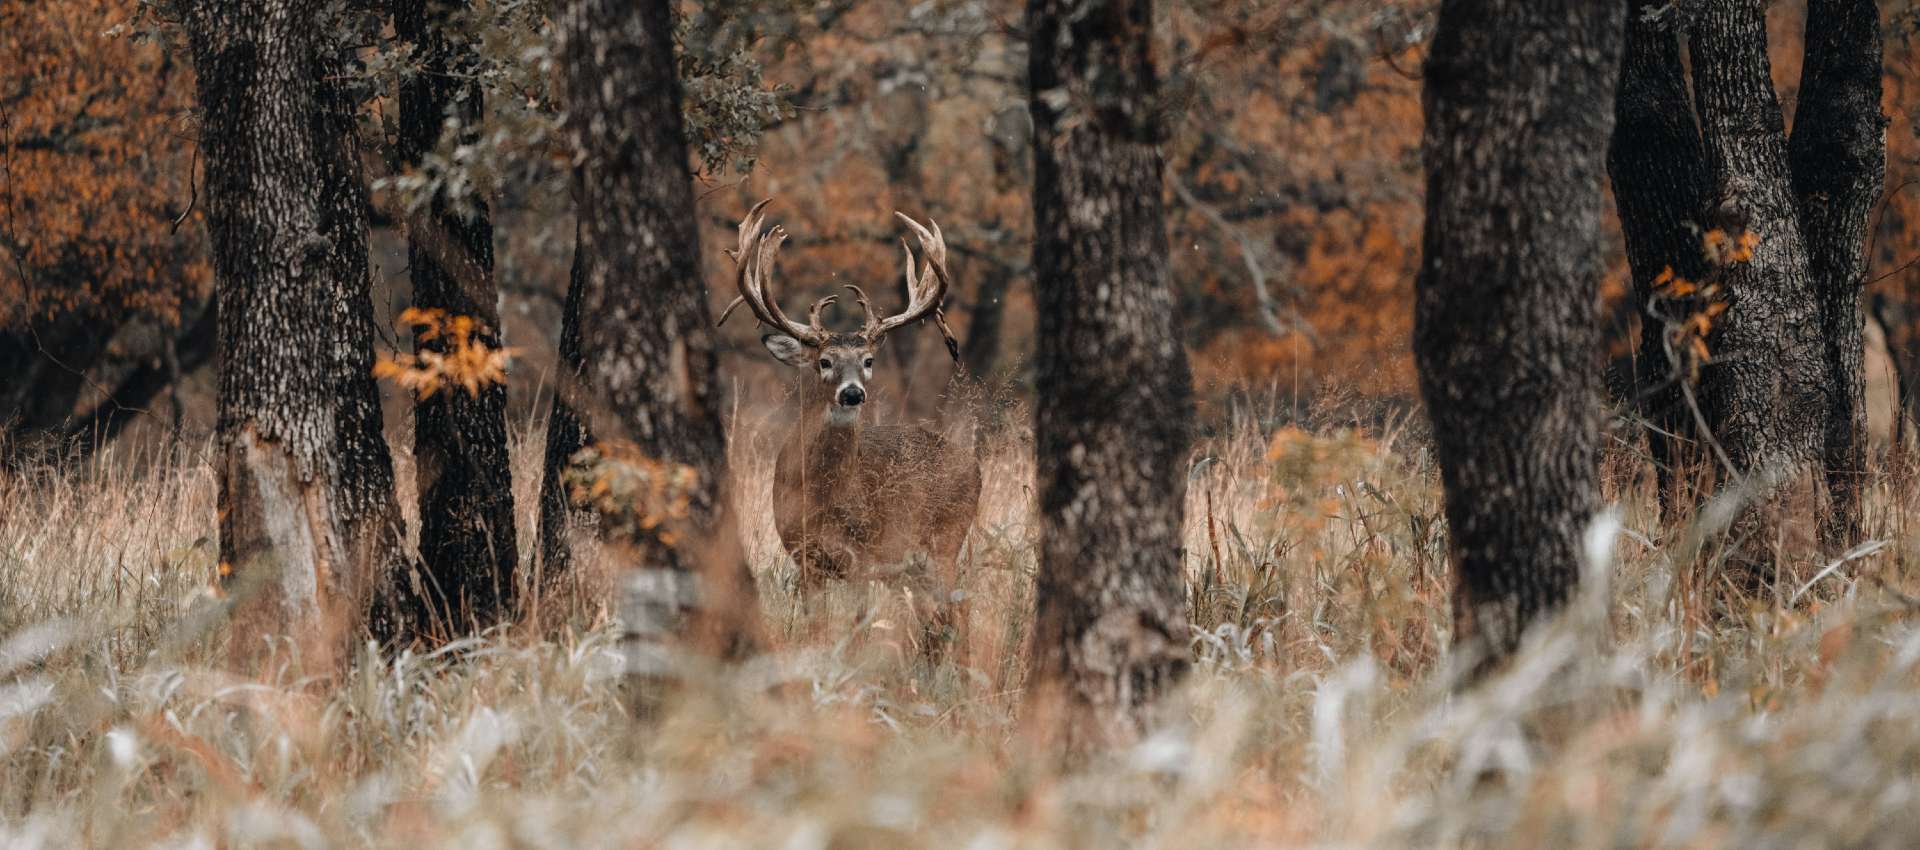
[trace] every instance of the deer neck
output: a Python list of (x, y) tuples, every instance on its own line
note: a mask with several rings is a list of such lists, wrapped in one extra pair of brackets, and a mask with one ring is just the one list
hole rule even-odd
[(789, 438), (787, 448), (798, 453), (798, 463), (792, 471), (804, 481), (808, 492), (824, 496), (854, 468), (864, 430), (864, 414), (857, 414), (847, 421), (837, 421), (828, 413), (826, 396), (816, 398), (804, 396), (800, 422)]

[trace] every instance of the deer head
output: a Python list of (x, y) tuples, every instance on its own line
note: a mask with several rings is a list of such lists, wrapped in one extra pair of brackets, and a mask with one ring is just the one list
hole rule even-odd
[(836, 332), (826, 329), (821, 319), (824, 308), (838, 301), (838, 295), (829, 295), (812, 304), (805, 324), (790, 319), (781, 309), (770, 287), (774, 262), (786, 234), (781, 226), (765, 229), (763, 211), (771, 199), (756, 204), (740, 223), (738, 247), (730, 253), (736, 265), (736, 282), (739, 294), (720, 315), (720, 324), (743, 302), (760, 322), (775, 331), (762, 337), (763, 344), (776, 360), (794, 368), (812, 371), (815, 380), (802, 381), (810, 401), (825, 402), (828, 424), (845, 426), (857, 422), (859, 409), (866, 399), (865, 383), (871, 378), (875, 351), (887, 333), (931, 317), (944, 337), (950, 355), (959, 363), (958, 345), (944, 319), (942, 304), (950, 285), (944, 240), (938, 224), (930, 220), (931, 230), (900, 212), (894, 213), (920, 241), (921, 263), (916, 274), (913, 251), (902, 239), (906, 255), (905, 274), (908, 303), (901, 313), (883, 318), (874, 313), (865, 292), (856, 285), (845, 285), (866, 315), (865, 325), (857, 332)]

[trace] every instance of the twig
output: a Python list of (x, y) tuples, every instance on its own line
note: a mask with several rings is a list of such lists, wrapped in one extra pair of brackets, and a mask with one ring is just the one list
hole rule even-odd
[(199, 149), (196, 137), (193, 145), (189, 168), (189, 176), (190, 198), (188, 206), (180, 215), (172, 221), (169, 234), (176, 234), (180, 226), (193, 212), (197, 204), (197, 184), (196, 175)]
[(1794, 593), (1788, 600), (1789, 607), (1795, 603), (1818, 582), (1847, 563), (1875, 554), (1888, 545), (1887, 540), (1872, 540), (1859, 544), (1826, 565)]
[[(1181, 201), (1230, 237), (1239, 248), (1242, 260), (1247, 269), (1258, 304), (1262, 323), (1275, 336), (1283, 336), (1290, 330), (1280, 322), (1278, 315), (1279, 308), (1267, 285), (1268, 277), (1259, 260), (1260, 249), (1244, 230), (1231, 223), (1214, 207), (1198, 199), (1175, 171), (1168, 170), (1167, 181)], [(1295, 312), (1291, 323), (1306, 336), (1315, 348), (1319, 348), (1320, 340), (1309, 324)]]
[(1411, 45), (1403, 46), (1397, 49), (1387, 44), (1384, 32), (1375, 32), (1377, 55), (1395, 74), (1408, 81), (1419, 82), (1423, 81), (1423, 75), (1416, 71), (1409, 71), (1401, 67), (1396, 57), (1397, 52)]
[(1908, 269), (1920, 264), (1920, 255), (1893, 269), (1866, 282), (1865, 286), (1870, 286), (1874, 284), (1898, 274)]
[(1874, 226), (1868, 235), (1868, 242), (1864, 256), (1871, 259), (1878, 244), (1879, 238), (1884, 228), (1886, 214), (1894, 197), (1906, 189), (1920, 183), (1920, 179), (1909, 178), (1899, 185), (1885, 191), (1879, 200), (1878, 208), (1874, 215)]
[(1702, 435), (1702, 439), (1707, 443), (1730, 476), (1736, 479), (1741, 478), (1741, 473), (1737, 470), (1709, 427), (1701, 411), (1689, 382), (1680, 381), (1682, 393), (1694, 420)]

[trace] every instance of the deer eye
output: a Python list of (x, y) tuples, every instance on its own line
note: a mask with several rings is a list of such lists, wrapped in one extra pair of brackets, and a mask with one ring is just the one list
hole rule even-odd
[(873, 367), (874, 361), (873, 357), (866, 357), (863, 363), (863, 368), (870, 369)]
[(827, 359), (822, 358), (818, 363), (820, 369), (824, 371), (831, 369), (831, 362)]

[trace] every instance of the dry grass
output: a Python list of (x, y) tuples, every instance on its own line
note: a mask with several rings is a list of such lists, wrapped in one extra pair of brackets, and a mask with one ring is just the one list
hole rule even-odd
[[(1065, 772), (1015, 727), (1034, 564), (1030, 449), (1021, 434), (996, 438), (988, 453), (985, 507), (972, 549), (975, 632), (967, 669), (929, 665), (911, 647), (911, 608), (889, 587), (845, 585), (803, 607), (787, 588), (790, 571), (764, 519), (747, 528), (775, 646), (754, 664), (689, 684), (654, 726), (634, 724), (620, 708), (603, 608), (587, 594), (574, 602), (575, 633), (550, 641), (497, 633), (431, 656), (363, 661), (344, 681), (246, 680), (217, 671), (203, 603), (212, 568), (213, 472), (199, 457), (104, 457), (83, 469), (0, 480), (0, 846), (13, 847), (1065, 847), (1910, 847), (1920, 843), (1920, 636), (1904, 586), (1908, 502), (1877, 492), (1873, 522), (1891, 546), (1832, 571), (1792, 608), (1766, 602), (1715, 615), (1674, 578), (1687, 534), (1654, 529), (1641, 487), (1616, 487), (1623, 527), (1603, 589), (1489, 687), (1452, 697), (1444, 545), (1434, 468), (1418, 441), (1392, 425), (1360, 429), (1322, 416), (1313, 426), (1270, 432), (1243, 422), (1204, 444), (1192, 478), (1188, 540), (1198, 666), (1172, 729), (1132, 750)], [(749, 516), (763, 516), (773, 434), (764, 417), (744, 416), (734, 436)], [(517, 496), (529, 521), (539, 446), (517, 446)]]

